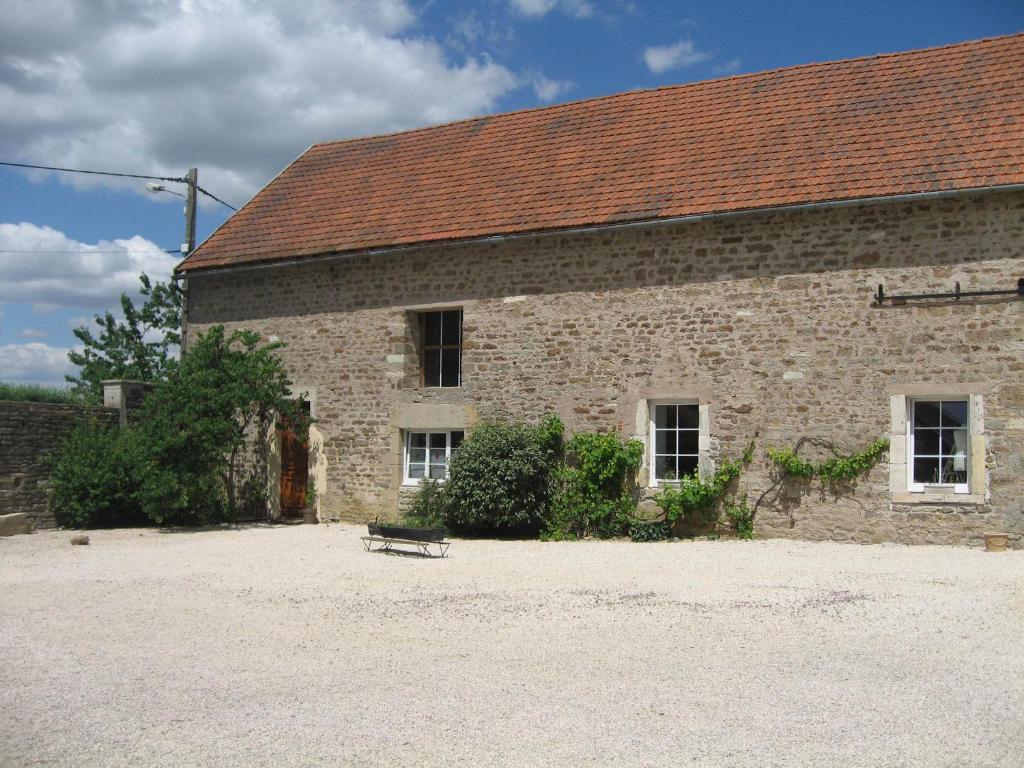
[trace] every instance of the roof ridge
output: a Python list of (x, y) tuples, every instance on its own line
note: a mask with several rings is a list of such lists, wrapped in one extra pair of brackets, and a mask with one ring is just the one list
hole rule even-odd
[(416, 134), (479, 121), (537, 113), (620, 98), (626, 96), (657, 93), (663, 91), (678, 90), (763, 76), (784, 72), (895, 57), (904, 58), (920, 54), (1006, 40), (1024, 36), (1024, 30), (1015, 33), (985, 37), (909, 50), (884, 52), (846, 58), (803, 63), (688, 82), (633, 89), (552, 104), (484, 114), (401, 130), (316, 142), (307, 148), (307, 152), (316, 148)]

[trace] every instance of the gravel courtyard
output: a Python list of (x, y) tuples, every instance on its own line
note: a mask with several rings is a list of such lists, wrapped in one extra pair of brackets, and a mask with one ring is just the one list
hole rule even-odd
[(651, 544), (457, 541), (444, 561), (364, 553), (358, 538), (365, 528), (331, 525), (168, 533), (151, 530), (93, 531), (89, 547), (72, 547), (65, 531), (0, 539), (0, 764), (5, 766), (624, 765), (774, 766), (1019, 766), (1024, 764), (1024, 552), (992, 554), (962, 548), (844, 545), (778, 541)]

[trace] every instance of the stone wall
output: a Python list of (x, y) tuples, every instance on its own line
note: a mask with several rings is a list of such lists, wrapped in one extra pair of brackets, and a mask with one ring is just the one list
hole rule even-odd
[[(708, 408), (708, 435), (702, 447), (702, 468), (739, 453), (756, 433), (756, 459), (742, 480), (751, 502), (759, 500), (757, 535), (858, 541), (969, 542), (988, 529), (1009, 529), (1018, 543), (1024, 530), (1024, 394), (1024, 318), (1018, 297), (874, 307), (871, 296), (880, 282), (889, 294), (970, 289), (1012, 288), (1023, 273), (1024, 194), (992, 193), (930, 202), (884, 203), (800, 212), (766, 212), (731, 218), (429, 247), (190, 278), (190, 335), (216, 323), (252, 329), (288, 343), (283, 355), (299, 389), (315, 389), (326, 470), (319, 488), (322, 515), (358, 519), (397, 514), (400, 494), (402, 428), (470, 426), (480, 418), (536, 419), (549, 410), (560, 414), (570, 430), (610, 429), (646, 439), (648, 402), (663, 398), (691, 399)], [(946, 498), (918, 504), (895, 492), (885, 462), (840, 495), (813, 484), (801, 492), (776, 488), (764, 447), (793, 445), (803, 435), (827, 441), (850, 453), (892, 433), (891, 398), (923, 386), (954, 395), (980, 392), (984, 402), (984, 489), (972, 489), (970, 502)], [(419, 388), (415, 313), (440, 306), (464, 308), (464, 386), (457, 389)]]
[(53, 527), (55, 523), (49, 506), (50, 476), (47, 458), (77, 424), (93, 419), (110, 426), (118, 426), (119, 411), (97, 407), (27, 402), (0, 401), (0, 514), (27, 513), (37, 528)]

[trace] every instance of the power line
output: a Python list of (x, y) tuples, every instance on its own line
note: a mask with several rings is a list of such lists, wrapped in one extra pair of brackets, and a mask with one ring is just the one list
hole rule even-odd
[[(70, 250), (66, 251), (56, 250), (10, 250), (0, 249), (0, 254), (18, 254), (31, 255), (35, 254), (54, 255), (106, 255), (129, 254), (151, 254), (155, 251), (149, 250), (132, 249), (114, 250)], [(180, 254), (180, 249), (160, 249), (157, 253)]]
[[(0, 161), (0, 165), (21, 168), (94, 175), (155, 180), (189, 184), (189, 179), (185, 177), (169, 177), (100, 171), (77, 169), (30, 164)], [(198, 191), (234, 211), (239, 209), (227, 203), (198, 185), (194, 185)]]
[(0, 161), (0, 165), (15, 167), (75, 173), (121, 177), (168, 181), (182, 183), (188, 183), (187, 179), (183, 177), (167, 177), (98, 171), (66, 168)]
[(214, 195), (201, 187), (197, 183), (196, 189), (203, 194), (211, 198), (234, 211), (238, 210), (237, 208), (227, 203)]

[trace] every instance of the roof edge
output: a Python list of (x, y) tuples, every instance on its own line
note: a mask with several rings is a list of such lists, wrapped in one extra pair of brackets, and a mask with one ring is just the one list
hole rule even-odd
[(282, 258), (270, 257), (237, 264), (201, 266), (183, 269), (184, 261), (174, 268), (172, 279), (192, 276), (297, 265), (314, 261), (337, 260), (369, 255), (401, 252), (414, 249), (452, 245), (467, 245), (512, 240), (522, 238), (598, 232), (608, 230), (675, 224), (763, 214), (818, 210), (862, 205), (909, 202), (991, 193), (1024, 192), (1024, 183), (882, 195), (865, 196), (718, 211), (677, 216), (535, 230), (407, 243), (341, 251), (326, 251)]

